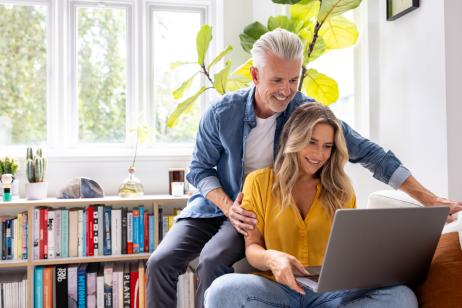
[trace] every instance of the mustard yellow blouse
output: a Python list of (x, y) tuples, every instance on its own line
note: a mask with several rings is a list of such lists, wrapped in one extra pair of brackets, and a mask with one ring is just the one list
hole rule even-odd
[[(321, 189), (319, 184), (317, 188), (317, 192), (309, 211), (303, 220), (301, 215), (295, 204), (292, 204), (281, 211), (279, 203), (273, 196), (272, 192), (273, 178), (273, 172), (272, 168), (265, 168), (253, 172), (248, 175), (243, 188), (244, 198), (241, 205), (244, 209), (252, 211), (256, 214), (258, 222), (257, 227), (263, 236), (266, 249), (271, 249), (281, 251), (292, 255), (298, 259), (304, 266), (318, 266), (322, 265), (324, 256), (331, 227), (332, 219), (323, 207), (319, 197)], [(355, 208), (355, 198), (354, 196), (351, 201), (345, 204), (344, 208)]]

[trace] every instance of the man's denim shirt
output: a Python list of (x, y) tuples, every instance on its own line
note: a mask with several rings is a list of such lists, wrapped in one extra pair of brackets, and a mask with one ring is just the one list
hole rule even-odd
[[(217, 102), (209, 107), (201, 120), (189, 172), (186, 177), (190, 183), (199, 189), (189, 200), (187, 206), (182, 212), (179, 218), (207, 218), (224, 216), (220, 209), (204, 197), (212, 190), (221, 187), (233, 201), (243, 187), (243, 161), (246, 143), (250, 130), (256, 126), (256, 117), (254, 107), (254, 97), (255, 87), (251, 87), (224, 96)], [(370, 170), (375, 178), (397, 189), (411, 173), (405, 168), (391, 151), (385, 152), (380, 146), (361, 136), (343, 121), (342, 124), (349, 154), (349, 161), (353, 163), (359, 163)], [(295, 108), (302, 104), (314, 101), (298, 92), (288, 106), (286, 110), (277, 117), (274, 144), (274, 153), (276, 153), (280, 135), (284, 125)]]

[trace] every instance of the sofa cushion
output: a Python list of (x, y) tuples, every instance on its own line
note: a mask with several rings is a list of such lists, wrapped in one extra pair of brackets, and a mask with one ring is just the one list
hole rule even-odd
[(462, 252), (459, 243), (459, 236), (458, 232), (453, 232), (442, 235), (441, 237), (431, 264), (426, 280), (420, 285), (414, 288), (417, 297), (419, 302), (419, 307), (430, 307), (434, 308), (441, 307), (461, 307), (462, 303)]

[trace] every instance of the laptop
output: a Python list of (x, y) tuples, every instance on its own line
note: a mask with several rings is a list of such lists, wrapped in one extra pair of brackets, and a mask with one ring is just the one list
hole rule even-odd
[(322, 267), (307, 267), (311, 276), (295, 277), (299, 283), (317, 292), (383, 287), (401, 284), (412, 284), (420, 282), (425, 278), (437, 245), (449, 211), (449, 207), (415, 207), (411, 208), (346, 209), (341, 209), (336, 211)]

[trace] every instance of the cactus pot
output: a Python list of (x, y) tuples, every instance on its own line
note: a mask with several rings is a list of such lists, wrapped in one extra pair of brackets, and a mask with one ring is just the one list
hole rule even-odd
[(43, 199), (47, 198), (48, 182), (39, 182), (35, 183), (26, 183), (25, 189), (26, 195), (26, 199), (30, 200), (34, 200)]

